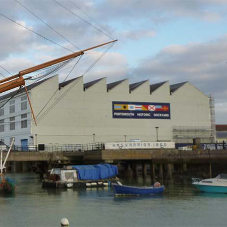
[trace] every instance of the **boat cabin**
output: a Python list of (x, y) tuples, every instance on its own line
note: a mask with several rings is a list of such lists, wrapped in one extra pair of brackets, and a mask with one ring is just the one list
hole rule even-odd
[(69, 182), (67, 183), (76, 182), (78, 181), (78, 178), (77, 171), (72, 169), (70, 170), (57, 168), (53, 168), (52, 170), (51, 168), (50, 174), (48, 178), (49, 180), (56, 181)]

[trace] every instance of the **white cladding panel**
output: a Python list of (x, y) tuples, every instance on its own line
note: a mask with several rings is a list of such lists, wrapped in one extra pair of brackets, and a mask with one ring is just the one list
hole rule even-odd
[(122, 142), (118, 143), (105, 143), (105, 149), (149, 149), (162, 148), (166, 148), (170, 149), (175, 148), (175, 143), (173, 142)]

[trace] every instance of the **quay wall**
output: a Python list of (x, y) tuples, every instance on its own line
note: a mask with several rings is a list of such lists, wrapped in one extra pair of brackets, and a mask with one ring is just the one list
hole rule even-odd
[[(47, 172), (47, 170), (57, 166), (60, 167), (66, 164), (91, 164), (106, 163), (118, 165), (119, 172), (120, 176), (133, 177), (140, 175), (146, 176), (150, 175), (154, 181), (157, 178), (172, 178), (175, 176), (191, 176), (198, 177), (210, 175), (211, 176), (215, 174), (223, 172), (227, 172), (227, 150), (204, 150), (182, 151), (174, 149), (164, 149), (142, 150), (137, 149), (137, 150), (107, 150), (78, 152), (14, 152), (10, 153), (7, 163), (7, 172), (21, 172), (34, 171), (42, 175)], [(6, 154), (4, 152), (3, 158), (4, 160)]]

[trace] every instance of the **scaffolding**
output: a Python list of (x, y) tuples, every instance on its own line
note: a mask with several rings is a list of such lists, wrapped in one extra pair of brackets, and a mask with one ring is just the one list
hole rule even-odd
[(216, 130), (215, 115), (215, 105), (214, 96), (210, 94), (209, 96), (210, 112), (210, 117), (212, 132), (212, 140), (211, 142), (215, 143), (216, 141)]
[(200, 138), (201, 143), (211, 143), (213, 140), (213, 130), (211, 126), (210, 127), (204, 126), (174, 126), (173, 129), (173, 141), (176, 143), (192, 143), (194, 138)]

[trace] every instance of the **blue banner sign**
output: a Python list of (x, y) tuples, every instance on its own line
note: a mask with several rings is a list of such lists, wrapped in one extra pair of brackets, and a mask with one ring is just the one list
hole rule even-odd
[(161, 103), (141, 102), (131, 102), (113, 101), (112, 104), (113, 118), (126, 118), (147, 119), (170, 119), (170, 103)]

